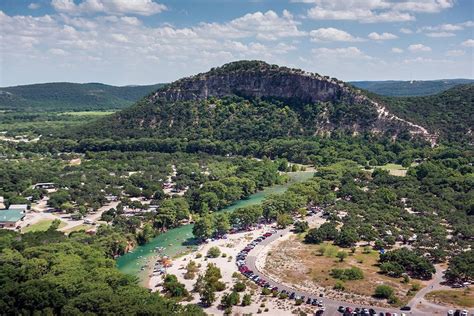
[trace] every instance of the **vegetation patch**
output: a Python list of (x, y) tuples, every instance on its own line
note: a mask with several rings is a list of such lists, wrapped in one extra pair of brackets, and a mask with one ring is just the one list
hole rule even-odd
[(438, 304), (446, 305), (450, 305), (459, 307), (470, 308), (474, 307), (474, 291), (469, 289), (465, 290), (446, 290), (434, 291), (430, 292), (425, 296), (428, 300)]

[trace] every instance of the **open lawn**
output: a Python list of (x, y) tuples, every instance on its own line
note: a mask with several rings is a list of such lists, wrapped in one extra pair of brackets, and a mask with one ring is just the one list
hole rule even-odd
[[(42, 220), (38, 222), (29, 226), (23, 228), (22, 231), (23, 233), (39, 231), (45, 231), (50, 227), (53, 220)], [(59, 228), (66, 226), (66, 223), (62, 221), (60, 222)]]
[(429, 292), (425, 297), (428, 300), (438, 304), (444, 305), (448, 305), (465, 308), (470, 308), (474, 307), (474, 289), (460, 289), (458, 290), (442, 290)]
[(77, 112), (64, 112), (59, 115), (63, 115), (80, 116), (102, 116), (109, 115), (115, 113), (115, 111), (79, 111)]
[(390, 163), (382, 166), (377, 166), (374, 168), (378, 168), (389, 171), (390, 174), (394, 176), (406, 176), (407, 170), (407, 168), (406, 168), (401, 165), (397, 164)]
[(70, 233), (76, 231), (84, 230), (86, 231), (94, 227), (94, 226), (86, 224), (82, 224), (71, 228), (64, 231), (66, 233)]
[[(331, 276), (331, 269), (348, 269), (354, 267), (361, 269), (364, 275), (363, 280), (353, 280), (343, 281), (344, 293), (361, 295), (365, 297), (371, 297), (376, 287), (382, 284), (388, 285), (394, 288), (397, 297), (400, 301), (399, 304), (406, 303), (414, 293), (409, 291), (415, 283), (420, 286), (416, 281), (406, 284), (402, 282), (402, 278), (392, 278), (379, 273), (378, 262), (379, 253), (372, 250), (366, 253), (363, 247), (356, 248), (354, 253), (349, 249), (340, 248), (330, 243), (324, 243), (320, 245), (316, 245), (304, 244), (296, 238), (292, 238), (288, 240), (278, 243), (271, 251), (265, 263), (265, 270), (274, 275), (285, 282), (292, 284), (304, 284), (310, 288), (315, 288), (319, 286), (329, 289), (333, 289), (337, 282), (342, 282)], [(336, 257), (339, 251), (344, 251), (349, 255), (342, 262)]]

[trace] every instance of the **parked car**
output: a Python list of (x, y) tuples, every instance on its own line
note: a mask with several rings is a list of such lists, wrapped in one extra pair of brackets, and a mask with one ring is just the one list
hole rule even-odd
[(294, 299), (296, 296), (295, 292), (292, 292), (289, 296), (290, 299)]
[(404, 306), (400, 308), (400, 310), (405, 311), (410, 311), (411, 309), (411, 307), (409, 306)]

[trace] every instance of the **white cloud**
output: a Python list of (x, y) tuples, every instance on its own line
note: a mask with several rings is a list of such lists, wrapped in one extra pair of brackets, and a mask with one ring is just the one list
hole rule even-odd
[(462, 46), (469, 47), (474, 47), (474, 39), (469, 39), (461, 43)]
[(431, 48), (422, 44), (411, 44), (413, 45), (409, 45), (408, 50), (412, 52), (430, 52), (431, 50)]
[(126, 0), (84, 0), (77, 4), (72, 0), (52, 0), (51, 3), (55, 10), (59, 12), (75, 15), (99, 13), (124, 15), (127, 14), (149, 16), (159, 13), (167, 9), (165, 5), (157, 3), (152, 0), (132, 0), (134, 1)]
[(368, 36), (370, 39), (378, 41), (389, 40), (398, 38), (398, 36), (391, 33), (384, 32), (380, 34), (376, 32), (373, 32), (368, 35)]
[(357, 42), (362, 40), (361, 38), (355, 37), (349, 33), (335, 28), (319, 28), (321, 29), (311, 30), (310, 35), (312, 41), (320, 41), (329, 42), (333, 41), (348, 42)]
[(271, 10), (264, 13), (260, 12), (250, 13), (238, 18), (223, 24), (217, 23), (202, 23), (194, 29), (204, 36), (234, 38), (243, 38), (253, 36), (261, 40), (275, 40), (286, 37), (296, 37), (306, 35), (306, 33), (298, 29), (299, 22), (296, 22), (288, 11), (284, 10), (282, 16), (280, 16), (275, 12)]
[(451, 37), (456, 36), (456, 34), (449, 32), (428, 32), (430, 33), (426, 33), (426, 36), (435, 38), (444, 37)]
[(54, 48), (52, 48), (48, 50), (48, 52), (54, 55), (60, 56), (64, 56), (67, 55), (66, 51), (62, 50), (64, 49)]
[(465, 55), (465, 51), (463, 50), (450, 50), (446, 52), (446, 56), (455, 57), (461, 56)]
[(404, 52), (404, 50), (400, 48), (395, 47), (390, 50), (394, 53), (395, 53), (399, 54)]
[(38, 3), (30, 3), (28, 6), (29, 9), (34, 10), (38, 9), (40, 8), (40, 4)]
[(436, 13), (442, 11), (442, 10), (451, 8), (454, 4), (454, 0), (409, 0), (407, 1), (402, 1), (393, 3), (392, 9), (400, 11), (418, 12), (427, 13)]
[(307, 12), (308, 17), (317, 20), (355, 20), (366, 23), (385, 22), (393, 22), (410, 21), (415, 20), (415, 13), (436, 13), (451, 8), (454, 4), (454, 0), (408, 0), (404, 1), (394, 0), (295, 0), (292, 2), (301, 2), (315, 4)]
[(401, 33), (406, 34), (412, 34), (413, 32), (411, 29), (407, 28), (401, 28), (400, 31)]
[(470, 27), (474, 26), (474, 22), (472, 21), (463, 22), (454, 24), (449, 23), (432, 26), (423, 26), (416, 31), (419, 33), (424, 33), (430, 37), (451, 37), (457, 35), (453, 32), (460, 31)]
[(349, 59), (370, 59), (373, 58), (367, 55), (358, 48), (351, 46), (352, 47), (340, 48), (315, 48), (310, 51), (318, 57), (322, 57), (334, 59), (340, 58)]

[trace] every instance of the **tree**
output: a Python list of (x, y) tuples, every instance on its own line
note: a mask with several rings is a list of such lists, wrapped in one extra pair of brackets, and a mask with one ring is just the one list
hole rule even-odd
[(238, 282), (234, 285), (233, 290), (237, 292), (241, 292), (245, 291), (246, 287), (245, 283), (241, 282)]
[(339, 251), (336, 255), (336, 257), (340, 260), (338, 261), (343, 262), (345, 258), (347, 258), (348, 255), (347, 252), (343, 251)]
[(447, 279), (451, 282), (462, 282), (467, 281), (474, 280), (474, 250), (469, 250), (458, 255), (452, 258), (450, 262), (447, 270), (445, 275)]
[(219, 257), (221, 253), (220, 249), (216, 246), (214, 246), (209, 249), (207, 253), (207, 257), (211, 258), (215, 258)]
[(204, 306), (211, 306), (213, 302), (214, 303), (216, 299), (215, 290), (211, 284), (205, 284), (205, 285), (200, 295), (201, 301)]
[(216, 213), (214, 217), (216, 233), (219, 237), (228, 233), (231, 227), (229, 219), (229, 216), (225, 213)]
[(335, 240), (335, 244), (336, 244), (342, 247), (350, 247), (354, 245), (358, 240), (359, 242), (359, 237), (357, 233), (354, 229), (343, 226), (343, 227)]
[(184, 284), (178, 282), (177, 278), (176, 276), (171, 274), (167, 274), (165, 278), (163, 283), (163, 287), (166, 293), (171, 297), (175, 297), (179, 298), (183, 297), (188, 296), (188, 292), (185, 287)]
[(294, 224), (294, 231), (297, 233), (302, 233), (308, 230), (309, 226), (307, 221), (296, 221)]
[(214, 232), (214, 222), (212, 216), (208, 214), (205, 214), (197, 219), (194, 225), (193, 229), (193, 233), (196, 238), (203, 240), (210, 238), (211, 238)]
[(225, 293), (222, 297), (221, 301), (221, 305), (225, 308), (227, 308), (231, 307), (240, 303), (240, 296), (237, 292), (233, 291), (230, 293)]
[(374, 292), (374, 297), (379, 298), (386, 299), (390, 298), (394, 295), (394, 291), (393, 288), (387, 285), (380, 285), (378, 286), (377, 286)]
[(243, 298), (242, 299), (242, 306), (249, 306), (251, 303), (251, 295), (249, 294), (244, 294)]
[(318, 228), (316, 228), (310, 229), (305, 237), (305, 242), (310, 243), (318, 244), (324, 241), (328, 241), (336, 239), (338, 237), (339, 233), (337, 230), (336, 225), (334, 222), (325, 222)]
[(285, 228), (293, 223), (293, 220), (289, 214), (279, 214), (277, 217), (277, 226), (280, 228)]

